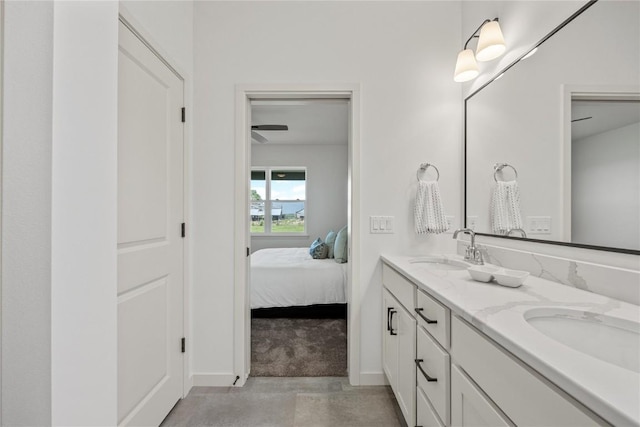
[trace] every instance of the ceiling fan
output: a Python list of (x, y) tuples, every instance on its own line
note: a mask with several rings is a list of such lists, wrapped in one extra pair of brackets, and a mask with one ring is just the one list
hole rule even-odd
[(288, 125), (270, 124), (266, 124), (264, 125), (251, 125), (251, 136), (253, 140), (259, 143), (266, 143), (270, 141), (265, 137), (256, 131), (288, 131)]

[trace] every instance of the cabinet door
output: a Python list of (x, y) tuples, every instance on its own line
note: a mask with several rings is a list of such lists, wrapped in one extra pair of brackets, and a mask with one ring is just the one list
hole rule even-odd
[(397, 379), (398, 355), (397, 315), (400, 305), (386, 289), (383, 289), (383, 368), (389, 383), (393, 391), (397, 394)]
[(416, 373), (415, 363), (416, 347), (416, 320), (404, 307), (400, 307), (393, 319), (397, 318), (398, 367), (397, 386), (396, 398), (401, 409), (409, 426), (415, 426)]
[(459, 369), (456, 365), (451, 365), (451, 416), (452, 426), (484, 426), (488, 427), (509, 426), (514, 425), (500, 413), (493, 403), (488, 400), (483, 394)]

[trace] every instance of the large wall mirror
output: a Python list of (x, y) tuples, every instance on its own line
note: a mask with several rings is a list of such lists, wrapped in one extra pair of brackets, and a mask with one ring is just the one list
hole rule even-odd
[(586, 4), (539, 43), (534, 54), (514, 62), (500, 75), (470, 95), (465, 101), (465, 225), (480, 234), (629, 253), (640, 254), (640, 2), (600, 0)]

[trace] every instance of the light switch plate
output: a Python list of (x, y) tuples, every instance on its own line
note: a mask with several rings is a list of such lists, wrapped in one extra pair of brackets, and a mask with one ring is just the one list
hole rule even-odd
[(370, 234), (390, 234), (394, 233), (395, 225), (395, 218), (392, 216), (370, 216)]

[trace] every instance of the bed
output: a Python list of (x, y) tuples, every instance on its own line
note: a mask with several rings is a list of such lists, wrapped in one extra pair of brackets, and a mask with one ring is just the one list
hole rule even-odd
[(304, 306), (332, 304), (346, 304), (347, 264), (336, 263), (334, 259), (313, 259), (309, 254), (309, 248), (269, 248), (256, 251), (251, 256), (251, 309), (281, 307)]

